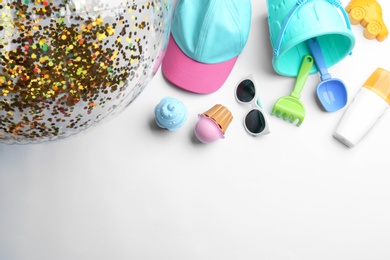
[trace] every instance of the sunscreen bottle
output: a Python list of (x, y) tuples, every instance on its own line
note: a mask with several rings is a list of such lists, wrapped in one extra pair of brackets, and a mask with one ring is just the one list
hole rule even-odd
[(381, 68), (377, 68), (366, 81), (349, 105), (346, 109), (342, 117), (333, 134), (335, 138), (344, 144), (349, 147), (354, 147), (373, 127), (389, 106), (390, 104), (390, 72)]

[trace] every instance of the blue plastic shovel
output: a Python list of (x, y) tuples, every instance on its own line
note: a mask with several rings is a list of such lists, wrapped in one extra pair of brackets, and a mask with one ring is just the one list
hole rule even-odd
[(331, 76), (328, 72), (324, 58), (319, 44), (317, 38), (313, 38), (306, 41), (306, 43), (314, 59), (315, 64), (320, 74), (321, 81), (317, 87), (317, 95), (324, 109), (328, 112), (333, 112), (338, 110), (342, 108), (346, 105), (347, 101), (347, 92), (345, 84), (339, 79), (335, 78), (331, 78)]

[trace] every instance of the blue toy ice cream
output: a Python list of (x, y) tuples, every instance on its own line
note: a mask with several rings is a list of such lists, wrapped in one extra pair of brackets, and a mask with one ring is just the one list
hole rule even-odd
[(155, 108), (154, 113), (155, 111), (156, 122), (159, 127), (167, 129), (171, 131), (175, 131), (185, 124), (188, 114), (188, 110), (186, 106), (179, 100), (168, 96), (163, 98), (160, 102)]

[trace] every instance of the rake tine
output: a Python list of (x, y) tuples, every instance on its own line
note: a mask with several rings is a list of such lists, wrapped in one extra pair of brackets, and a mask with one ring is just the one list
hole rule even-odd
[(298, 126), (298, 127), (302, 124), (303, 120), (303, 118), (298, 118), (299, 121), (297, 122), (296, 126)]

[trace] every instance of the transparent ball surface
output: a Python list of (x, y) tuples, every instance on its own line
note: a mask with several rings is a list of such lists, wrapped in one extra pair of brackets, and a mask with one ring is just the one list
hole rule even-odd
[(141, 1), (133, 0), (124, 1), (116, 0), (24, 0), (14, 1), (0, 0), (0, 142), (9, 143), (36, 143), (65, 138), (78, 133), (122, 111), (138, 96), (159, 68), (169, 37), (172, 4), (170, 0)]

